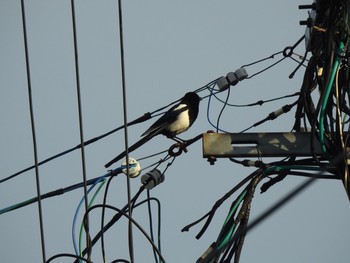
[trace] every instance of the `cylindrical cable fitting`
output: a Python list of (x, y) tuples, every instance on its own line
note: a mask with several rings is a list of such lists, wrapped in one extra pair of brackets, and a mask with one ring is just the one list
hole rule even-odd
[(248, 77), (248, 74), (245, 68), (240, 68), (236, 70), (234, 74), (235, 74), (235, 75), (238, 80), (239, 81), (240, 81)]
[(222, 77), (219, 78), (216, 83), (220, 91), (223, 91), (229, 88), (230, 87), (230, 83), (228, 82), (227, 78), (222, 76)]
[(228, 81), (230, 84), (231, 85), (233, 86), (237, 84), (238, 82), (238, 80), (234, 72), (229, 72), (226, 77)]
[(145, 188), (149, 190), (152, 189), (159, 184), (163, 182), (165, 178), (161, 171), (157, 169), (155, 169), (141, 176), (141, 182), (144, 186)]

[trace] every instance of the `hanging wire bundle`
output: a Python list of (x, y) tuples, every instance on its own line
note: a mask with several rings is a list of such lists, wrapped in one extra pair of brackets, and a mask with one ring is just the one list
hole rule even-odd
[[(284, 110), (278, 112), (287, 113), (295, 106), (295, 122), (291, 130), (298, 132), (308, 132), (310, 136), (311, 157), (301, 159), (290, 157), (277, 162), (265, 163), (261, 161), (229, 159), (235, 163), (246, 166), (256, 166), (257, 170), (237, 185), (216, 202), (211, 210), (198, 220), (184, 227), (182, 231), (187, 231), (191, 228), (207, 218), (206, 222), (196, 237), (198, 239), (203, 235), (213, 218), (215, 212), (221, 204), (237, 191), (243, 188), (233, 201), (227, 217), (217, 238), (196, 262), (198, 263), (239, 262), (243, 244), (247, 231), (257, 224), (248, 224), (253, 195), (258, 184), (264, 179), (268, 179), (261, 187), (261, 192), (267, 191), (270, 187), (284, 179), (288, 175), (304, 176), (309, 178), (300, 188), (284, 198), (281, 202), (272, 207), (264, 216), (265, 218), (284, 202), (288, 201), (294, 194), (317, 178), (342, 180), (349, 198), (350, 198), (350, 185), (348, 171), (348, 150), (350, 101), (349, 92), (349, 1), (316, 1), (313, 5), (315, 16), (309, 18), (306, 43), (307, 50), (302, 61), (289, 77), (291, 78), (299, 67), (307, 60), (307, 64), (300, 92), (296, 94), (299, 98), (294, 103), (283, 106)], [(271, 113), (267, 118), (242, 131), (243, 132), (268, 120), (272, 120), (280, 115)], [(317, 154), (315, 150), (315, 141), (321, 145), (322, 154)], [(310, 59), (306, 60), (307, 53), (311, 53)], [(217, 124), (216, 130), (220, 131)], [(284, 55), (288, 54), (286, 49)]]

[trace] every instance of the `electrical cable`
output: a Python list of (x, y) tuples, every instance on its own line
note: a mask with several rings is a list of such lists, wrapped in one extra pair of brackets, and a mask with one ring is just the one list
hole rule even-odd
[(237, 184), (228, 192), (222, 197), (218, 200), (215, 203), (212, 208), (212, 209), (199, 219), (189, 224), (181, 229), (181, 232), (189, 231), (190, 228), (204, 220), (206, 217), (207, 219), (204, 225), (198, 234), (197, 233), (196, 239), (200, 239), (202, 235), (203, 235), (210, 223), (216, 211), (221, 205), (227, 199), (244, 185), (250, 180), (259, 174), (264, 170), (260, 168), (259, 168), (248, 176), (246, 177)]
[(251, 75), (246, 78), (249, 79), (250, 79), (256, 76), (261, 74), (262, 73), (275, 66), (287, 58), (288, 57), (283, 56), (285, 57), (283, 57), (274, 63), (263, 69), (259, 71), (254, 74)]
[[(155, 201), (157, 205), (158, 211), (158, 232), (157, 236), (158, 242), (158, 248), (161, 253), (161, 205), (159, 199), (158, 199), (154, 197), (150, 197), (149, 192), (151, 191), (147, 190), (147, 198), (144, 200), (134, 205), (134, 209), (143, 204), (147, 202), (149, 218), (150, 230), (150, 236), (153, 242), (154, 242), (153, 226), (152, 222), (153, 222), (151, 210), (151, 201)], [(157, 251), (153, 250), (155, 259), (155, 262), (162, 262), (160, 256), (159, 259), (156, 257), (156, 252)]]
[(50, 263), (51, 262), (55, 259), (63, 257), (75, 258), (82, 261), (89, 263), (93, 263), (93, 262), (82, 257), (74, 255), (75, 254), (62, 253), (60, 254), (58, 254), (53, 256), (46, 261), (46, 263)]
[[(66, 193), (77, 189), (83, 187), (84, 183), (78, 183), (64, 188), (60, 188), (50, 192), (41, 195), (40, 198), (42, 200), (56, 196), (65, 194)], [(27, 200), (7, 207), (2, 209), (0, 209), (0, 215), (20, 208), (34, 203), (38, 201), (38, 197), (34, 197)], [(120, 167), (107, 173), (107, 174), (103, 175), (103, 177), (112, 176), (110, 175), (121, 173), (124, 168)], [(96, 183), (94, 182), (100, 178), (101, 177), (96, 177), (98, 178), (91, 179), (87, 181), (87, 185), (90, 185)], [(130, 165), (131, 168), (135, 165)]]
[[(76, 22), (75, 7), (74, 0), (71, 0), (71, 6), (72, 26), (73, 34), (74, 56), (75, 68), (76, 88), (77, 96), (78, 112), (79, 130), (81, 150), (81, 156), (82, 174), (84, 186), (83, 185), (84, 195), (84, 200), (85, 212), (88, 208), (88, 204), (87, 183), (87, 176), (86, 169), (85, 154), (84, 141), (83, 118), (82, 108), (81, 93), (80, 84), (79, 63), (78, 52), (77, 33)], [(87, 226), (86, 237), (86, 242), (88, 247), (90, 246), (89, 233), (89, 219), (87, 216), (86, 222)], [(88, 254), (88, 260), (90, 260), (91, 251), (89, 249)]]
[[(152, 213), (150, 198), (150, 191), (151, 190), (147, 189), (147, 201), (148, 215), (149, 219), (150, 233), (151, 240), (154, 242), (153, 224)], [(154, 260), (155, 258), (155, 263), (158, 263), (158, 260), (157, 255), (155, 250), (153, 248)], [(160, 251), (162, 250), (160, 249), (159, 249)]]
[[(123, 214), (121, 213), (116, 213), (118, 214), (114, 215), (112, 219), (105, 225), (104, 225), (103, 229), (98, 232), (92, 240), (91, 245), (93, 247), (101, 237), (101, 235), (107, 231), (111, 227), (121, 218)], [(134, 203), (135, 203), (138, 198), (145, 188), (144, 186), (141, 186), (137, 193), (135, 195), (131, 200), (132, 205)], [(129, 204), (127, 204), (120, 210), (124, 212), (128, 211)], [(87, 248), (86, 248), (82, 251), (82, 255), (84, 256), (87, 252)], [(75, 263), (78, 263), (78, 261), (75, 261)]]
[[(325, 130), (324, 123), (325, 111), (328, 101), (329, 96), (332, 89), (333, 84), (335, 76), (339, 66), (340, 60), (339, 56), (336, 56), (335, 62), (334, 63), (332, 72), (328, 83), (327, 86), (323, 102), (321, 107), (320, 114), (319, 122), (320, 124), (320, 132), (319, 136), (323, 152), (326, 152), (326, 149), (324, 135)], [(338, 50), (338, 54), (342, 54), (343, 52), (344, 47), (344, 43), (340, 42)]]
[(308, 178), (310, 179), (307, 179), (297, 187), (295, 188), (283, 197), (277, 202), (259, 216), (249, 224), (246, 228), (236, 232), (233, 236), (231, 242), (233, 242), (237, 240), (243, 233), (247, 233), (250, 231), (274, 213), (280, 208), (284, 205), (289, 202), (300, 193), (303, 191), (313, 183), (317, 180), (312, 178)]
[(288, 112), (295, 106), (296, 106), (298, 101), (294, 102), (295, 103), (285, 105), (281, 108), (275, 111), (270, 113), (267, 117), (257, 122), (245, 129), (239, 132), (239, 133), (243, 133), (266, 122), (267, 121), (276, 119), (278, 117), (283, 114)]
[[(75, 252), (77, 256), (82, 255), (79, 253), (78, 246), (76, 240), (75, 233), (76, 223), (78, 218), (78, 214), (84, 201), (85, 197), (86, 196), (84, 196), (79, 203), (75, 212), (72, 225), (72, 237), (73, 245)], [(104, 179), (100, 177), (99, 179), (94, 182), (92, 186), (87, 190), (87, 194), (89, 194), (94, 187)], [(80, 244), (80, 241), (79, 242)]]
[(38, 161), (38, 157), (36, 137), (35, 123), (33, 103), (32, 95), (31, 78), (29, 58), (28, 41), (27, 37), (26, 16), (25, 9), (24, 0), (21, 0), (21, 8), (22, 20), (23, 34), (25, 57), (26, 69), (27, 85), (29, 106), (31, 126), (32, 139), (33, 147), (33, 154), (35, 166), (35, 171), (36, 187), (38, 203), (38, 210), (40, 233), (41, 247), (42, 259), (44, 263), (46, 260), (46, 252), (45, 245), (44, 228), (42, 208), (41, 197), (40, 181)]
[[(105, 245), (104, 238), (104, 233), (103, 231), (105, 219), (105, 207), (102, 208), (101, 217), (101, 225), (100, 229), (101, 235), (101, 250), (103, 262), (105, 263), (106, 261)], [(112, 180), (115, 177), (110, 177), (107, 183), (104, 194), (103, 201), (103, 205), (106, 205), (107, 199), (107, 195), (109, 190), (110, 184)]]
[[(93, 196), (89, 203), (89, 206), (88, 207), (90, 208), (94, 202), (101, 189), (104, 185), (106, 181), (106, 179), (104, 179), (101, 183), (96, 191)], [(81, 223), (79, 234), (79, 255), (81, 255), (82, 247), (82, 241), (83, 227), (83, 223)]]
[[(127, 168), (126, 173), (128, 176), (129, 172), (129, 168), (128, 135), (127, 118), (127, 114), (126, 83), (125, 72), (124, 51), (123, 30), (123, 26), (122, 7), (121, 0), (118, 0), (118, 6), (119, 28), (120, 51), (121, 61), (121, 72), (122, 80), (123, 108), (124, 130), (125, 155)], [(131, 190), (130, 179), (127, 175), (127, 195), (129, 207), (128, 211), (129, 215), (128, 233), (129, 251), (130, 261), (133, 263), (134, 261), (133, 235), (131, 218), (132, 220)]]
[(210, 92), (210, 94), (208, 99), (207, 110), (207, 119), (209, 123), (213, 128), (217, 130), (217, 132), (220, 131), (226, 133), (228, 132), (226, 131), (222, 129), (221, 129), (211, 122), (210, 117), (210, 111), (211, 99), (214, 94), (213, 92), (214, 88), (215, 87), (209, 87), (207, 88)]
[(95, 209), (104, 207), (118, 212), (118, 214), (120, 214), (125, 217), (130, 221), (139, 229), (149, 242), (154, 249), (155, 249), (157, 253), (160, 257), (163, 262), (165, 262), (165, 260), (163, 257), (161, 253), (155, 244), (151, 239), (144, 229), (131, 217), (130, 217), (128, 213), (116, 207), (114, 207), (110, 205), (105, 205), (99, 204), (101, 205), (95, 205), (89, 208), (87, 212), (84, 216), (84, 228), (85, 226), (85, 220), (86, 214), (91, 212), (91, 211)]
[(216, 125), (217, 133), (219, 129), (219, 125), (222, 114), (224, 110), (227, 105), (228, 100), (230, 96), (230, 89), (231, 91), (230, 87), (228, 90), (227, 88), (227, 94), (225, 102), (222, 107), (218, 116)]
[(246, 107), (257, 106), (261, 106), (265, 103), (271, 102), (287, 98), (298, 96), (300, 95), (300, 92), (295, 92), (295, 93), (278, 97), (270, 99), (264, 100), (260, 100), (256, 102), (252, 103), (244, 104), (236, 104), (226, 103), (214, 94), (213, 95), (216, 99), (222, 103), (224, 103), (228, 106), (233, 107)]
[[(81, 144), (78, 144), (78, 145), (62, 152), (54, 155), (38, 163), (38, 166), (40, 166), (55, 159), (63, 156), (75, 150), (77, 150), (81, 148)], [(118, 131), (124, 128), (124, 124), (108, 132), (88, 140), (83, 143), (85, 147)], [(151, 116), (152, 113), (147, 112), (149, 113), (146, 113), (140, 117), (128, 123), (128, 127), (137, 124), (141, 123), (150, 119), (151, 118), (155, 117), (156, 116)], [(2, 183), (13, 178), (14, 178), (23, 173), (29, 171), (34, 168), (35, 168), (35, 165), (33, 165), (15, 173), (7, 177), (0, 180), (0, 183)]]

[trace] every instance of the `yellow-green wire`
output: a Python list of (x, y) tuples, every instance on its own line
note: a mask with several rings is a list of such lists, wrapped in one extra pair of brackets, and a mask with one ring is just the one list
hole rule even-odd
[[(237, 209), (240, 204), (243, 200), (246, 195), (247, 191), (246, 188), (240, 195), (239, 197), (232, 208), (231, 209), (224, 223), (224, 225), (222, 228), (219, 237), (228, 221), (232, 216)], [(233, 224), (230, 230), (226, 235), (222, 241), (220, 243), (217, 248), (219, 250), (226, 246), (230, 239), (234, 230), (235, 230), (236, 226), (236, 224)]]
[[(333, 84), (336, 73), (339, 66), (340, 61), (340, 57), (336, 55), (336, 57), (331, 74), (329, 81), (327, 85), (325, 96), (321, 107), (319, 120), (320, 128), (320, 132), (319, 136), (321, 144), (322, 150), (324, 152), (326, 152), (326, 148), (324, 138), (324, 125), (325, 111), (328, 101), (328, 100)], [(338, 55), (342, 55), (344, 47), (344, 43), (340, 41), (338, 51)]]
[[(92, 205), (98, 194), (103, 186), (107, 180), (108, 179), (104, 179), (101, 183), (96, 191), (93, 196), (88, 205), (88, 207), (89, 209)], [(82, 244), (83, 228), (83, 221), (81, 224), (79, 235), (79, 255), (82, 256)]]
[(281, 166), (273, 166), (266, 168), (263, 172), (264, 175), (270, 174), (272, 172), (277, 172), (285, 170), (306, 170), (319, 171), (320, 169), (319, 167), (313, 166), (294, 165), (287, 165), (283, 166), (283, 165)]

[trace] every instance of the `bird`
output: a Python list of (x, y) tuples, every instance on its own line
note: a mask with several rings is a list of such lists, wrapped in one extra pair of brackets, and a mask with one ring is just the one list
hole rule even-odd
[[(133, 151), (141, 146), (150, 140), (157, 135), (161, 134), (173, 140), (177, 141), (176, 136), (181, 133), (189, 129), (192, 125), (196, 119), (198, 115), (200, 98), (195, 92), (187, 92), (182, 98), (179, 103), (172, 107), (166, 112), (156, 121), (141, 135), (141, 139), (128, 148), (129, 153)], [(109, 167), (114, 163), (118, 161), (126, 156), (126, 150), (117, 156), (105, 165), (105, 169)]]

